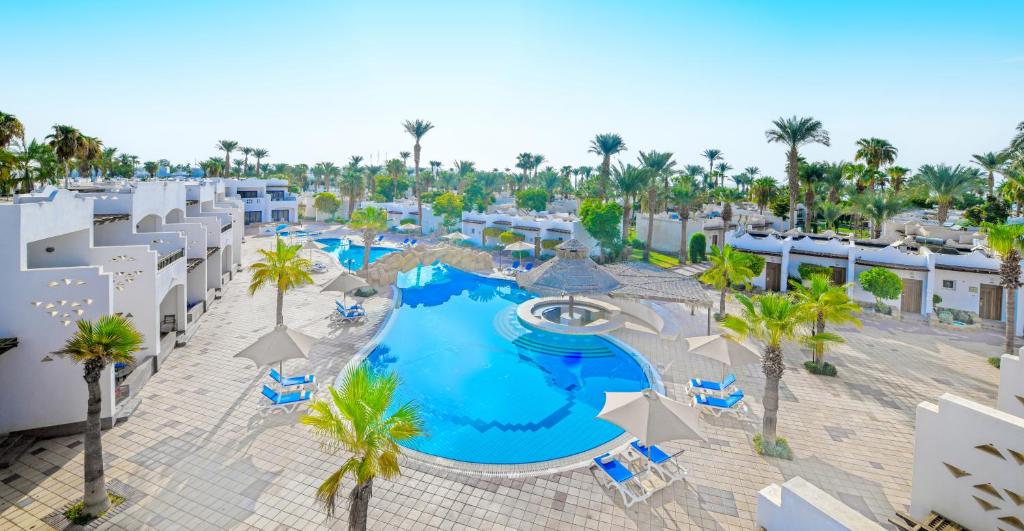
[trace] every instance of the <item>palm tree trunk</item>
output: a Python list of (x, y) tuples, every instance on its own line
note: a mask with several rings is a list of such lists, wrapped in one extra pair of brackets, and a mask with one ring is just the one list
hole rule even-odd
[(1014, 350), (1015, 346), (1016, 312), (1016, 303), (1015, 299), (1017, 287), (1010, 287), (1007, 292), (1007, 309), (1005, 332), (1005, 344), (1004, 349), (1006, 354), (1015, 354)]
[(102, 392), (98, 382), (103, 369), (102, 363), (94, 361), (87, 361), (85, 368), (84, 378), (87, 384), (88, 395), (86, 424), (84, 438), (84, 511), (87, 515), (98, 516), (105, 512), (109, 507), (109, 501), (105, 487), (104, 467), (101, 437), (101, 410)]
[(721, 290), (720, 299), (719, 315), (720, 317), (725, 315), (725, 310), (727, 295), (729, 288), (728, 282)]
[(648, 223), (646, 237), (646, 243), (643, 254), (643, 260), (649, 262), (653, 237), (653, 231), (655, 207), (654, 203), (656, 200), (656, 189), (652, 187), (648, 192)]
[(369, 265), (370, 259), (371, 241), (375, 235), (371, 233), (365, 233), (364, 238), (363, 247), (364, 247), (362, 271), (365, 274)]
[(283, 309), (284, 294), (284, 290), (279, 286), (277, 290), (276, 309), (276, 325), (280, 325), (284, 324)]
[(365, 482), (357, 484), (350, 493), (349, 531), (365, 531), (367, 528), (368, 512), (368, 508), (372, 493), (372, 478)]
[(945, 223), (948, 217), (949, 202), (941, 199), (938, 203), (938, 209), (937, 214), (938, 220), (940, 224)]
[(789, 228), (794, 228), (796, 225), (796, 205), (798, 198), (798, 183), (797, 179), (798, 151), (795, 145), (790, 148), (787, 171), (789, 190), (789, 200), (790, 204), (789, 213)]
[[(825, 321), (823, 312), (818, 311), (817, 316), (814, 334), (822, 334), (825, 329)], [(815, 362), (818, 367), (822, 367), (824, 362), (824, 346), (819, 344), (815, 346)]]
[(421, 147), (418, 141), (414, 144), (414, 179), (416, 190), (418, 213), (418, 222), (420, 235), (424, 235), (423, 228), (423, 216), (421, 195), (422, 193), (419, 177), (419, 171)]
[(777, 426), (777, 416), (779, 397), (779, 385), (784, 368), (783, 364), (781, 348), (777, 346), (766, 346), (761, 366), (766, 377), (762, 403), (764, 408), (762, 431), (762, 439), (767, 446), (774, 446), (776, 442)]
[(988, 196), (993, 196), (994, 184), (994, 172), (989, 170), (988, 175)]
[(680, 246), (679, 257), (680, 264), (686, 264), (688, 259), (687, 239), (688, 217), (684, 217), (680, 214), (681, 226)]
[(610, 173), (610, 155), (605, 155), (602, 161), (602, 165), (600, 177), (601, 182), (600, 185), (600, 197), (603, 203), (607, 196), (607, 186)]
[(628, 236), (629, 232), (630, 223), (632, 215), (632, 206), (633, 202), (628, 195), (624, 199), (622, 230), (622, 238), (623, 242), (628, 242), (629, 240)]

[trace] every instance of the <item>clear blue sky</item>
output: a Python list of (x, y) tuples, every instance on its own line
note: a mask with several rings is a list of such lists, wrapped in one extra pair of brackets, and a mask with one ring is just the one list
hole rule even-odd
[(857, 137), (885, 137), (900, 149), (900, 164), (914, 168), (926, 162), (966, 163), (971, 153), (1002, 148), (1024, 116), (1024, 39), (1020, 31), (1024, 2), (821, 2), (368, 2), (364, 3), (228, 1), (218, 2), (75, 2), (2, 0), (6, 47), (0, 109), (20, 116), (32, 136), (43, 136), (53, 123), (68, 123), (144, 160), (198, 161), (215, 154), (214, 143), (223, 137), (271, 150), (271, 162), (345, 161), (353, 153), (370, 157), (412, 149), (400, 125), (403, 119), (425, 118), (437, 126), (424, 140), (424, 160), (469, 159), (484, 168), (512, 166), (518, 151), (542, 152), (554, 166), (597, 163), (586, 151), (589, 139), (599, 132), (620, 132), (631, 150), (623, 158), (634, 161), (637, 149), (673, 150), (681, 163), (700, 163), (699, 151), (719, 147), (734, 168), (756, 165), (777, 178), (783, 177), (783, 148), (765, 143), (764, 130), (778, 115), (813, 115), (832, 133), (833, 146), (807, 148), (809, 159), (850, 160)]

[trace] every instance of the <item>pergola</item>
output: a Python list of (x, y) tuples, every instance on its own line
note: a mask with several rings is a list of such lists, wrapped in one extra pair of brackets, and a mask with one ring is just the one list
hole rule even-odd
[(689, 306), (706, 308), (708, 319), (708, 334), (710, 334), (712, 309), (715, 302), (696, 279), (643, 262), (621, 262), (600, 266), (619, 281), (620, 286), (607, 294), (614, 298), (649, 300), (684, 304)]

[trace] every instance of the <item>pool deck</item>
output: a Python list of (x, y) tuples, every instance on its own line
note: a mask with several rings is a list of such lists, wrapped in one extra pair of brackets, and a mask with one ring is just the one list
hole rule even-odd
[[(745, 420), (704, 418), (708, 441), (663, 444), (667, 451), (687, 450), (681, 457), (689, 478), (655, 494), (646, 502), (624, 509), (617, 496), (601, 488), (590, 470), (585, 468), (533, 477), (506, 478), (465, 475), (406, 459), (400, 479), (376, 482), (370, 508), (370, 529), (752, 529), (758, 489), (799, 475), (879, 522), (909, 504), (915, 406), (948, 391), (992, 406), (999, 374), (984, 359), (999, 350), (999, 333), (959, 332), (892, 320), (866, 320), (864, 329), (839, 328), (848, 341), (829, 355), (840, 371), (838, 379), (809, 375), (800, 366), (806, 355), (789, 348), (781, 393), (779, 429), (794, 449), (794, 461), (762, 458), (754, 453), (750, 439), (759, 428), (763, 379), (757, 365), (736, 370), (740, 386), (750, 395), (751, 412)], [(316, 487), (343, 459), (323, 453), (294, 415), (256, 413), (265, 376), (249, 362), (231, 357), (273, 325), (274, 294), (270, 290), (248, 297), (246, 271), (229, 284), (188, 345), (177, 349), (143, 390), (134, 415), (103, 434), (107, 480), (132, 491), (124, 508), (100, 527), (107, 529), (346, 529), (346, 508), (342, 500), (335, 519), (328, 519), (313, 498)], [(44, 519), (81, 495), (82, 456), (81, 435), (37, 442), (14, 466), (0, 472), (0, 529), (50, 529)], [(321, 294), (316, 286), (305, 286), (285, 296), (285, 320), (291, 326), (321, 339), (308, 360), (287, 362), (286, 374), (310, 371), (329, 382), (373, 334), (392, 303), (389, 294), (367, 300), (368, 321), (332, 328), (328, 318), (336, 294)], [(661, 373), (669, 395), (681, 399), (688, 377), (720, 377), (721, 365), (685, 353), (685, 343), (623, 328), (614, 335), (648, 356)], [(704, 335), (705, 318), (674, 307), (685, 335)], [(257, 248), (271, 244), (272, 238), (249, 238), (243, 248), (243, 263), (250, 264)], [(332, 272), (314, 277), (320, 284), (338, 271), (332, 264)]]

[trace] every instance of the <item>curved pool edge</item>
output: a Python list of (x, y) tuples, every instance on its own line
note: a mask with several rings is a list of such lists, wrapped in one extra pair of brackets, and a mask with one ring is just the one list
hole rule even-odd
[[(591, 466), (595, 457), (607, 452), (618, 453), (625, 450), (634, 437), (626, 431), (613, 439), (595, 447), (578, 453), (550, 460), (527, 463), (505, 464), (492, 464), (463, 461), (437, 456), (402, 446), (402, 459), (437, 470), (480, 478), (503, 478), (510, 479), (542, 476), (562, 473)], [(333, 381), (338, 386), (345, 373), (366, 359), (380, 343), (394, 325), (402, 302), (402, 290), (395, 284), (390, 284), (392, 295), (392, 305), (384, 322), (366, 344), (356, 352), (344, 366)], [(639, 365), (653, 388), (664, 394), (663, 380), (651, 361), (636, 349), (621, 339), (607, 333), (593, 336), (609, 342), (627, 354)], [(483, 278), (495, 278), (470, 272)]]

